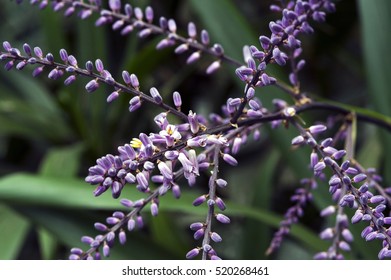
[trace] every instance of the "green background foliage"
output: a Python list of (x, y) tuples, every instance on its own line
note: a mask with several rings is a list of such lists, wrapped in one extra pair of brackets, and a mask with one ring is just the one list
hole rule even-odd
[[(0, 69), (0, 259), (66, 259), (70, 248), (82, 246), (80, 236), (97, 234), (93, 227), (94, 222), (102, 222), (113, 211), (124, 208), (107, 193), (95, 199), (92, 194), (93, 187), (83, 182), (89, 166), (94, 165), (95, 159), (108, 153), (115, 153), (117, 146), (128, 142), (140, 132), (156, 131), (152, 118), (158, 111), (149, 104), (131, 115), (127, 110), (128, 96), (123, 96), (108, 106), (105, 101), (111, 88), (103, 87), (93, 94), (87, 94), (84, 89), (87, 80), (81, 78), (73, 85), (64, 88), (61, 81), (51, 81), (45, 78), (32, 79), (30, 70), (8, 72)], [(124, 69), (139, 76), (142, 91), (155, 85), (168, 101), (174, 89), (182, 93), (185, 112), (192, 109), (198, 113), (218, 112), (228, 96), (240, 96), (244, 87), (234, 74), (234, 67), (227, 65), (211, 76), (204, 75), (206, 67), (213, 61), (207, 55), (194, 65), (185, 66), (186, 55), (173, 55), (173, 50), (155, 51), (158, 38), (138, 39), (136, 33), (124, 38), (107, 27), (94, 28), (95, 16), (83, 21), (74, 16), (68, 19), (48, 9), (40, 11), (26, 2), (18, 6), (10, 1), (4, 1), (1, 11), (0, 39), (10, 41), (14, 46), (21, 47), (24, 42), (41, 46), (44, 52), (53, 52), (58, 59), (58, 51), (62, 48), (75, 55), (81, 64), (88, 60), (102, 59), (107, 69), (118, 78)], [(326, 185), (320, 185), (300, 224), (293, 227), (291, 236), (286, 239), (280, 251), (270, 256), (265, 256), (265, 252), (284, 212), (290, 206), (289, 197), (299, 185), (300, 178), (312, 175), (308, 168), (309, 151), (305, 149), (291, 150), (290, 141), (298, 133), (292, 129), (263, 129), (260, 142), (249, 142), (238, 155), (239, 167), (221, 167), (222, 176), (229, 182), (229, 188), (222, 193), (227, 202), (227, 213), (232, 219), (232, 224), (217, 227), (224, 241), (216, 247), (222, 257), (228, 259), (310, 259), (316, 252), (327, 249), (328, 243), (317, 239), (317, 233), (334, 221), (319, 218), (319, 211), (331, 203)], [(391, 42), (391, 38), (383, 33), (391, 27), (390, 1), (337, 1), (337, 13), (328, 16), (326, 24), (315, 24), (316, 33), (312, 36), (302, 37), (306, 66), (301, 75), (302, 89), (317, 98), (370, 109), (391, 117), (391, 102), (387, 87), (390, 77), (391, 57), (386, 55)], [(277, 17), (268, 10), (269, 1), (198, 0), (184, 1), (133, 1), (144, 6), (151, 4), (156, 14), (176, 19), (181, 33), (185, 34), (188, 21), (195, 21), (199, 30), (206, 28), (210, 33), (212, 42), (221, 43), (228, 55), (241, 60), (243, 45), (257, 44), (259, 34), (269, 34), (268, 21)], [(192, 222), (203, 220), (206, 213), (206, 206), (192, 207), (192, 200), (207, 189), (207, 178), (201, 177), (196, 186), (190, 189), (184, 183), (179, 201), (168, 195), (161, 199), (159, 217), (152, 218), (145, 210), (146, 228), (128, 234), (128, 243), (124, 246), (115, 245), (110, 259), (183, 259), (187, 251), (197, 245), (188, 226)], [(390, 182), (391, 152), (390, 135), (374, 126), (358, 123), (356, 156), (364, 166), (377, 168), (385, 177), (385, 182)], [(381, 244), (367, 244), (358, 236), (364, 225), (350, 227), (356, 235), (352, 253), (346, 258), (363, 259), (375, 259)], [(269, 87), (256, 91), (265, 104), (270, 104), (273, 98), (286, 98), (281, 91)], [(313, 112), (302, 115), (306, 122), (311, 123), (315, 120), (327, 121), (325, 112)], [(131, 186), (127, 186), (122, 196), (132, 199), (140, 198), (140, 194)], [(287, 81), (286, 69), (271, 68), (271, 73), (280, 79)]]

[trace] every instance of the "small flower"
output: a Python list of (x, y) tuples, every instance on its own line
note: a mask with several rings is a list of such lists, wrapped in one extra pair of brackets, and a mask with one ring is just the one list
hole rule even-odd
[(206, 195), (202, 195), (200, 196), (194, 200), (192, 204), (195, 206), (198, 206), (205, 202), (207, 198)]
[(189, 259), (191, 259), (195, 257), (199, 254), (200, 250), (201, 249), (195, 248), (191, 250), (186, 254), (186, 258)]
[(85, 87), (86, 91), (89, 93), (91, 93), (95, 91), (99, 88), (99, 83), (95, 80), (91, 80)]
[(220, 222), (226, 224), (230, 223), (230, 218), (223, 214), (219, 213), (217, 214), (216, 215), (216, 219)]
[(222, 241), (222, 239), (220, 235), (215, 232), (212, 232), (210, 235), (210, 236), (213, 241), (217, 243)]
[(223, 160), (227, 163), (232, 166), (236, 166), (238, 165), (238, 161), (232, 156), (230, 154), (224, 153), (223, 156)]
[(308, 128), (308, 131), (312, 134), (317, 134), (322, 132), (328, 129), (327, 128), (325, 125), (313, 125)]

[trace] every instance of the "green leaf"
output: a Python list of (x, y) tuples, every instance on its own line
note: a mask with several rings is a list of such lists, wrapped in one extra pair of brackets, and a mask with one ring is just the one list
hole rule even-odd
[[(17, 208), (18, 212), (27, 217), (36, 224), (44, 228), (54, 236), (56, 237), (59, 242), (70, 248), (75, 247), (80, 247), (85, 250), (89, 249), (85, 245), (81, 243), (80, 238), (85, 235), (92, 236), (96, 236), (97, 232), (92, 225), (97, 221), (96, 215), (86, 211), (65, 211), (54, 208), (36, 207), (26, 207), (22, 206)], [(169, 259), (178, 258), (178, 256), (175, 257), (149, 240), (141, 234), (130, 233), (126, 245), (122, 246), (118, 244), (111, 250), (110, 259), (114, 260), (119, 259)], [(64, 258), (65, 260), (68, 256), (67, 252)]]
[[(391, 116), (391, 96), (389, 93), (389, 87), (391, 68), (391, 56), (388, 55), (391, 44), (391, 36), (385, 36), (383, 30), (389, 30), (391, 27), (391, 2), (387, 0), (378, 0), (375, 4), (370, 1), (360, 0), (359, 5), (363, 35), (363, 43), (365, 55), (366, 69), (369, 84), (368, 93), (370, 96), (370, 100), (373, 104), (376, 110), (385, 115)], [(384, 162), (384, 170), (391, 170), (391, 147), (389, 144), (391, 141), (391, 135), (381, 132), (380, 136), (384, 150), (383, 156)], [(391, 175), (387, 172), (383, 175), (387, 181), (391, 181)]]
[[(62, 178), (60, 179), (53, 177), (36, 176), (29, 174), (22, 174), (20, 173), (3, 177), (0, 181), (0, 201), (6, 201), (15, 204), (45, 206), (68, 208), (101, 209), (116, 209), (120, 207), (119, 201), (113, 199), (108, 193), (98, 197), (94, 198), (92, 192), (94, 187), (88, 185), (81, 179)], [(125, 188), (123, 196), (135, 198), (140, 198), (141, 194), (134, 188)]]
[[(256, 209), (258, 208), (265, 209), (270, 209), (270, 205), (272, 200), (274, 172), (280, 159), (280, 154), (276, 149), (272, 149), (265, 157), (261, 159), (255, 169), (256, 170), (251, 169), (249, 174), (257, 174), (255, 184), (249, 185), (248, 188), (248, 197), (251, 198), (250, 205)], [(271, 231), (265, 230), (263, 225), (253, 219), (246, 221), (243, 226), (243, 231), (244, 237), (239, 249), (243, 251), (246, 254), (247, 258), (258, 259), (263, 256), (270, 243)], [(259, 250), (253, 250), (254, 247), (259, 248)]]
[(1, 234), (0, 243), (0, 260), (11, 260), (16, 258), (26, 237), (30, 227), (30, 222), (20, 215), (4, 204), (0, 202), (0, 230)]
[(53, 259), (54, 258), (58, 243), (56, 237), (44, 228), (40, 226), (37, 230), (39, 242), (40, 251), (42, 256), (42, 259), (47, 260)]
[(79, 169), (81, 157), (81, 153), (82, 153), (85, 147), (81, 144), (77, 144), (69, 147), (61, 148), (54, 148), (50, 150), (46, 155), (40, 168), (40, 174), (46, 176), (51, 176), (59, 178), (68, 177), (75, 177)]
[[(24, 174), (18, 174), (5, 177), (0, 180), (0, 201), (11, 203), (15, 205), (47, 207), (57, 208), (90, 209), (108, 209), (115, 210), (124, 209), (118, 202), (106, 194), (93, 199), (90, 188), (80, 180), (65, 178), (60, 180), (49, 177), (42, 177)], [(192, 201), (199, 195), (189, 192), (183, 192), (179, 200), (168, 194), (161, 198), (160, 207), (161, 211), (172, 211), (185, 213), (201, 217), (205, 215), (205, 209), (201, 207), (196, 207), (192, 206)], [(282, 218), (279, 216), (267, 211), (233, 203), (227, 202), (227, 214), (234, 216), (244, 216), (273, 227), (277, 228)], [(292, 235), (313, 250), (321, 250), (321, 244), (316, 234), (302, 226), (297, 225), (292, 228)], [(133, 187), (126, 187), (123, 192), (123, 196), (135, 200), (143, 196)], [(63, 224), (62, 228), (67, 228)]]

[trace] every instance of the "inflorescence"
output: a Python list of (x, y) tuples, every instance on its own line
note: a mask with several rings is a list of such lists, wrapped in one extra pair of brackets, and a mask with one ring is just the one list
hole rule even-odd
[[(71, 248), (70, 259), (99, 259), (103, 256), (108, 257), (116, 237), (122, 245), (126, 242), (127, 233), (143, 226), (143, 210), (148, 207), (152, 216), (159, 215), (159, 203), (164, 203), (163, 197), (168, 191), (180, 199), (182, 187), (178, 180), (184, 178), (189, 186), (193, 186), (201, 174), (209, 175), (208, 192), (194, 199), (193, 206), (205, 204), (208, 210), (204, 221), (196, 221), (190, 225), (195, 240), (202, 240), (198, 247), (190, 249), (185, 258), (193, 258), (201, 253), (203, 259), (221, 259), (212, 245), (224, 240), (213, 228), (213, 223), (229, 224), (231, 219), (223, 213), (226, 207), (223, 199), (217, 195), (217, 188), (227, 188), (228, 182), (219, 176), (219, 166), (224, 163), (235, 167), (239, 163), (234, 157), (250, 136), (257, 140), (264, 125), (269, 124), (274, 128), (290, 125), (297, 129), (298, 134), (291, 143), (294, 147), (309, 146), (311, 150), (309, 165), (313, 176), (302, 180), (302, 185), (291, 198), (293, 205), (288, 210), (268, 249), (268, 255), (278, 249), (290, 229), (304, 213), (306, 204), (310, 202), (318, 181), (328, 181), (330, 194), (334, 203), (323, 210), (321, 216), (337, 215), (335, 225), (324, 229), (319, 238), (332, 241), (328, 249), (315, 255), (315, 259), (343, 259), (343, 251), (349, 251), (353, 236), (349, 229), (350, 224), (361, 222), (369, 224), (362, 232), (362, 237), (367, 241), (378, 239), (381, 243), (378, 259), (391, 257), (391, 217), (385, 213), (391, 206), (390, 190), (381, 186), (381, 179), (373, 169), (364, 169), (355, 159), (351, 147), (337, 148), (348, 141), (351, 114), (333, 106), (322, 105), (327, 109), (345, 114), (346, 121), (334, 138), (319, 139), (319, 135), (326, 133), (328, 127), (320, 122), (305, 128), (299, 118), (300, 112), (320, 106), (301, 91), (299, 74), (305, 65), (304, 59), (300, 58), (302, 51), (301, 34), (313, 34), (312, 21), (325, 22), (326, 14), (335, 11), (335, 4), (329, 0), (285, 1), (271, 7), (272, 11), (281, 14), (281, 18), (269, 23), (270, 35), (260, 35), (258, 46), (245, 46), (244, 51), (244, 62), (237, 61), (225, 55), (223, 47), (219, 44), (211, 44), (208, 32), (204, 30), (198, 33), (195, 23), (189, 22), (186, 36), (179, 36), (175, 20), (161, 17), (156, 21), (153, 9), (148, 6), (144, 11), (129, 4), (122, 5), (121, 0), (109, 0), (107, 9), (99, 0), (84, 1), (80, 0), (30, 0), (31, 4), (37, 5), (42, 9), (49, 5), (56, 11), (63, 11), (65, 16), (76, 14), (82, 19), (98, 13), (95, 26), (108, 25), (125, 36), (132, 32), (137, 32), (139, 37), (161, 36), (156, 50), (173, 47), (176, 54), (191, 53), (187, 58), (187, 64), (196, 62), (202, 55), (208, 55), (212, 60), (205, 72), (211, 74), (220, 68), (223, 62), (237, 66), (236, 74), (243, 83), (244, 91), (243, 96), (230, 97), (223, 106), (221, 114), (213, 113), (207, 118), (192, 111), (183, 112), (181, 94), (176, 91), (172, 93), (172, 100), (165, 100), (155, 86), (144, 92), (136, 75), (123, 70), (121, 78), (113, 77), (100, 59), (89, 61), (82, 65), (64, 49), (59, 50), (59, 60), (51, 53), (44, 53), (40, 47), (31, 47), (25, 43), (21, 51), (5, 40), (0, 56), (7, 70), (14, 68), (21, 70), (28, 66), (34, 67), (32, 74), (35, 78), (46, 71), (49, 79), (63, 79), (66, 87), (82, 77), (87, 79), (85, 90), (91, 94), (104, 83), (113, 89), (106, 99), (109, 103), (123, 95), (129, 94), (129, 111), (133, 112), (148, 104), (156, 105), (162, 111), (153, 119), (157, 126), (157, 132), (141, 133), (123, 146), (118, 146), (118, 154), (109, 154), (97, 159), (95, 166), (90, 167), (85, 182), (95, 186), (93, 194), (97, 196), (109, 191), (113, 198), (120, 198), (121, 204), (129, 209), (127, 213), (116, 211), (104, 223), (98, 222), (93, 226), (101, 233), (94, 237), (84, 236), (82, 240), (90, 249)], [(273, 109), (264, 107), (260, 98), (256, 96), (256, 87), (276, 86), (284, 90), (293, 100), (293, 105), (276, 98)], [(290, 67), (289, 85), (278, 80), (267, 73), (268, 64)], [(134, 185), (145, 197), (136, 201), (121, 197), (121, 192), (127, 185)], [(346, 207), (355, 209), (355, 214), (349, 218), (345, 211)]]

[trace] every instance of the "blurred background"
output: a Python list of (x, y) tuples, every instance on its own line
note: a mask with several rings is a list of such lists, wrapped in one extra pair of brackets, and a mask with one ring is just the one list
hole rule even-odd
[[(128, 111), (128, 96), (123, 95), (109, 106), (105, 100), (112, 90), (108, 87), (102, 87), (92, 94), (86, 94), (84, 87), (88, 80), (80, 77), (72, 86), (64, 87), (62, 80), (52, 81), (43, 75), (36, 79), (31, 76), (32, 69), (6, 71), (1, 66), (0, 73), (0, 259), (67, 259), (70, 247), (84, 247), (80, 240), (81, 236), (98, 234), (93, 227), (94, 222), (102, 222), (114, 211), (123, 208), (107, 193), (96, 199), (92, 194), (94, 187), (84, 183), (88, 168), (95, 164), (96, 159), (108, 153), (116, 153), (117, 146), (127, 143), (141, 132), (157, 131), (152, 118), (160, 111), (148, 104), (131, 115)], [(241, 96), (244, 86), (236, 77), (233, 66), (226, 64), (215, 74), (208, 76), (204, 72), (213, 59), (205, 54), (200, 61), (190, 66), (186, 66), (187, 55), (175, 55), (172, 48), (156, 52), (155, 47), (161, 36), (139, 39), (136, 34), (124, 37), (107, 26), (95, 28), (96, 14), (83, 21), (75, 16), (66, 18), (48, 8), (42, 11), (29, 5), (27, 0), (19, 6), (12, 1), (3, 1), (1, 10), (0, 39), (20, 48), (26, 42), (33, 46), (40, 46), (45, 53), (51, 52), (59, 59), (58, 51), (63, 48), (76, 57), (82, 66), (88, 60), (102, 59), (107, 69), (117, 78), (124, 69), (139, 76), (142, 91), (146, 92), (154, 85), (168, 101), (175, 89), (182, 94), (184, 113), (191, 109), (199, 114), (219, 113), (227, 98)], [(258, 142), (249, 142), (237, 157), (240, 164), (234, 168), (225, 166), (221, 168), (222, 177), (227, 179), (230, 187), (219, 194), (227, 200), (228, 207), (226, 211), (232, 221), (230, 225), (215, 225), (224, 241), (215, 248), (223, 259), (311, 259), (315, 253), (327, 249), (330, 244), (317, 238), (317, 233), (335, 221), (319, 218), (320, 210), (332, 203), (325, 184), (314, 191), (314, 202), (306, 206), (306, 213), (279, 250), (270, 256), (264, 255), (282, 217), (290, 205), (290, 197), (300, 185), (299, 180), (312, 175), (308, 169), (309, 149), (291, 150), (290, 141), (298, 133), (291, 129), (271, 130), (265, 127)], [(391, 56), (387, 56), (391, 40), (387, 33), (391, 26), (391, 2), (386, 0), (372, 1), (336, 1), (337, 13), (328, 15), (326, 24), (313, 24), (315, 35), (301, 37), (307, 64), (300, 76), (303, 91), (320, 100), (330, 100), (373, 110), (391, 117), (391, 96), (387, 85), (391, 71)], [(176, 19), (179, 33), (185, 35), (188, 21), (195, 22), (199, 33), (203, 28), (209, 31), (212, 43), (221, 43), (229, 56), (242, 61), (242, 45), (258, 45), (258, 37), (262, 34), (269, 35), (268, 22), (280, 17), (270, 12), (268, 7), (273, 1), (196, 0), (182, 1), (167, 0), (163, 1), (130, 1), (135, 5), (154, 7), (156, 20), (161, 16)], [(188, 224), (205, 219), (206, 206), (192, 207), (192, 200), (207, 189), (207, 178), (203, 175), (192, 189), (183, 184), (181, 200), (174, 200), (170, 194), (161, 199), (159, 217), (151, 218), (148, 210), (144, 213), (145, 228), (128, 234), (128, 243), (124, 246), (115, 245), (110, 259), (183, 259), (187, 251), (200, 243), (193, 240)], [(385, 185), (390, 182), (389, 168), (391, 163), (390, 136), (382, 129), (359, 123), (358, 128), (356, 156), (365, 167), (376, 167), (384, 177)], [(356, 259), (375, 259), (381, 246), (380, 242), (366, 243), (359, 236), (365, 224), (350, 227), (356, 237), (352, 250), (346, 257)], [(257, 94), (266, 106), (270, 106), (272, 98), (282, 98), (291, 102), (284, 93), (276, 88), (257, 89)], [(316, 120), (327, 122), (327, 111), (304, 113), (302, 118), (309, 124)], [(270, 73), (287, 82), (287, 69), (269, 67)], [(123, 196), (133, 200), (141, 196), (129, 185)]]

